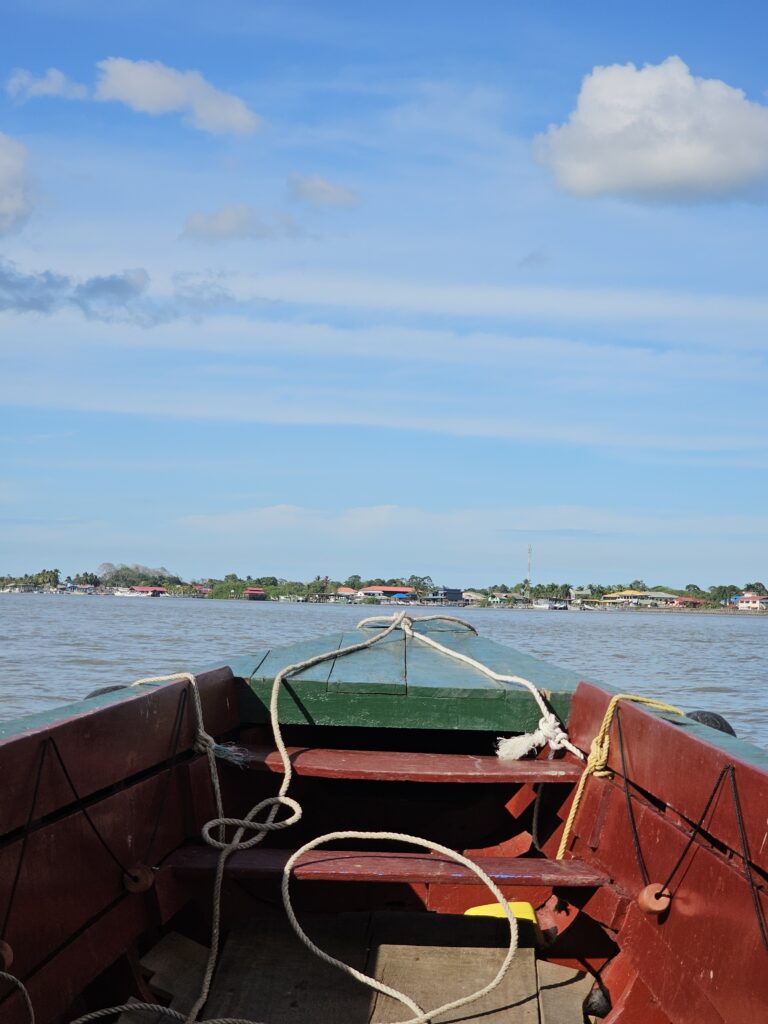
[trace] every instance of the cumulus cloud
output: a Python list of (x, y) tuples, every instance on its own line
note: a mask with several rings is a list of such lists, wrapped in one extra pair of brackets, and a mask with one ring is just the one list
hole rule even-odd
[(153, 115), (181, 112), (194, 127), (213, 134), (251, 134), (261, 126), (263, 120), (238, 97), (216, 88), (197, 71), (181, 71), (156, 61), (134, 61), (123, 58), (110, 57), (98, 63), (100, 74), (95, 91), (95, 98), (102, 101), (116, 101), (124, 103), (133, 110)]
[(287, 214), (279, 214), (268, 220), (262, 219), (254, 208), (246, 204), (224, 206), (211, 213), (196, 211), (188, 216), (182, 232), (182, 237), (199, 241), (210, 242), (243, 239), (269, 239), (301, 236), (303, 232), (300, 226)]
[(723, 198), (742, 193), (768, 181), (768, 106), (748, 100), (743, 91), (718, 80), (695, 77), (680, 57), (672, 56), (660, 64), (638, 68), (633, 64), (596, 67), (583, 81), (575, 109), (566, 124), (551, 127), (534, 141), (537, 158), (550, 166), (560, 187), (576, 196), (616, 195), (651, 200)]
[(359, 201), (359, 196), (357, 192), (343, 185), (332, 182), (317, 175), (302, 176), (293, 174), (289, 179), (289, 191), (292, 198), (317, 206), (351, 207), (357, 205)]
[(12, 262), (0, 262), (0, 311), (49, 314), (66, 307), (75, 306), (89, 319), (107, 322), (128, 322), (147, 327), (166, 321), (174, 314), (149, 300), (146, 295), (150, 277), (144, 269), (131, 269), (107, 276), (96, 276), (80, 281), (52, 271), (29, 273), (19, 270)]
[(67, 99), (85, 99), (89, 96), (87, 86), (72, 81), (61, 70), (54, 68), (48, 68), (44, 76), (36, 77), (26, 69), (18, 69), (14, 71), (6, 84), (6, 91), (11, 97), (21, 100), (37, 97), (59, 97)]
[(0, 132), (0, 235), (8, 233), (19, 227), (26, 219), (32, 209), (32, 200), (27, 161), (27, 150), (22, 144)]

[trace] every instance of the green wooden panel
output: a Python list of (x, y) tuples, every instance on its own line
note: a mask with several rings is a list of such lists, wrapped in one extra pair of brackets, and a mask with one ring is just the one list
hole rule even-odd
[(268, 655), (270, 650), (266, 649), (251, 655), (241, 655), (232, 658), (226, 659), (224, 663), (230, 668), (234, 676), (245, 679), (249, 679), (258, 669)]
[[(405, 639), (401, 631), (397, 631), (366, 650), (340, 657), (334, 660), (328, 682), (328, 692), (368, 693), (388, 693), (394, 695), (404, 695), (406, 691), (405, 668)], [(349, 646), (370, 638), (370, 631), (355, 631), (343, 634), (341, 647)]]
[[(505, 695), (504, 687), (479, 671), (461, 663), (431, 648), (418, 639), (408, 638), (406, 645), (406, 676), (408, 697), (425, 695), (435, 698), (454, 698), (503, 700)], [(467, 644), (467, 639), (456, 640), (460, 634), (440, 632), (439, 642), (456, 650), (458, 644)]]
[[(577, 673), (534, 657), (486, 638), (459, 632), (451, 632), (434, 638), (443, 645), (473, 658), (500, 674), (517, 675), (527, 679), (539, 687), (554, 690), (572, 692), (584, 677)], [(505, 687), (516, 684), (499, 684)]]
[[(341, 645), (342, 634), (333, 635), (304, 641), (289, 646), (273, 648), (258, 666), (251, 678), (255, 679), (273, 681), (276, 675), (289, 665), (299, 663), (311, 657), (338, 649)], [(334, 661), (329, 659), (290, 678), (294, 686), (310, 683), (315, 688), (320, 684), (325, 689)]]
[[(522, 692), (511, 694), (506, 700), (478, 700), (461, 697), (405, 696), (374, 693), (321, 692), (316, 688), (312, 694), (299, 694), (290, 690), (290, 681), (281, 692), (278, 704), (280, 722), (284, 724), (308, 724), (355, 727), (466, 730), (488, 730), (503, 733), (530, 731), (536, 727), (539, 716), (538, 709), (528, 693)], [(262, 681), (252, 682), (249, 690), (244, 689), (241, 694), (241, 715), (244, 722), (259, 724), (269, 721), (270, 685)], [(558, 694), (553, 697), (553, 707), (563, 720), (567, 719), (570, 707), (570, 695)]]

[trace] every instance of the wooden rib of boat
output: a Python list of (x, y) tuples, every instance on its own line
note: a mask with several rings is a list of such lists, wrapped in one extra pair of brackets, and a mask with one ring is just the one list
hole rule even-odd
[[(534, 729), (540, 714), (527, 691), (495, 681), (397, 631), (376, 647), (317, 665), (285, 681), (277, 705), (294, 772), (291, 793), (305, 809), (300, 822), (230, 856), (224, 871), (221, 949), (210, 995), (200, 1019), (240, 1016), (269, 1024), (383, 1024), (411, 1016), (403, 1007), (316, 958), (298, 940), (283, 916), (279, 884), (289, 855), (308, 841), (331, 830), (409, 832), (464, 854), (485, 871), (508, 899), (535, 908), (536, 924), (521, 919), (520, 944), (512, 970), (496, 990), (440, 1020), (542, 1024), (755, 1024), (768, 1018), (768, 821), (768, 756), (760, 750), (691, 720), (623, 702), (611, 730), (610, 775), (589, 777), (563, 859), (555, 856), (584, 763), (568, 753), (501, 762), (495, 755), (495, 737)], [(0, 965), (26, 985), (39, 1024), (63, 1024), (100, 1008), (141, 1000), (188, 1014), (198, 993), (210, 943), (212, 882), (218, 853), (200, 839), (202, 826), (216, 816), (207, 756), (200, 752), (188, 680), (115, 691), (0, 727)], [(290, 888), (297, 916), (312, 939), (334, 956), (433, 1007), (484, 986), (499, 968), (510, 935), (506, 920), (465, 912), (494, 902), (474, 873), (451, 858), (401, 843), (350, 840), (306, 852), (296, 863)], [(356, 631), (243, 656), (196, 676), (206, 732), (247, 752), (246, 764), (217, 761), (226, 815), (238, 817), (276, 792), (284, 770), (269, 727), (268, 699), (275, 676), (284, 666), (362, 639)], [(442, 624), (440, 642), (503, 673), (524, 676), (541, 688), (575, 744), (587, 754), (614, 693), (562, 669)], [(25, 1024), (28, 1015), (19, 989), (0, 978), (0, 1021)], [(653, 902), (665, 881), (671, 898), (665, 911)], [(151, 1018), (123, 1013), (122, 1024)]]

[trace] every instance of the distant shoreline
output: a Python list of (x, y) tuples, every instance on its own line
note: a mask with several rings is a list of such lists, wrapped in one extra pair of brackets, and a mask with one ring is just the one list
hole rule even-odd
[[(357, 607), (370, 613), (378, 607), (388, 611), (393, 608), (419, 610), (424, 609), (451, 614), (469, 611), (491, 613), (510, 611), (542, 614), (542, 609), (529, 606), (454, 604), (436, 605), (430, 602), (413, 602), (406, 604), (390, 602), (381, 602), (377, 604), (364, 604), (360, 602), (280, 600), (248, 601), (241, 598), (214, 598), (168, 593), (152, 600), (164, 599), (187, 600), (197, 602), (214, 600), (217, 605), (232, 600), (242, 603), (258, 605), (285, 605), (349, 607)], [(768, 620), (768, 611), (730, 608), (642, 607), (613, 605), (609, 606), (590, 606), (588, 613), (599, 613), (605, 615), (642, 613), (677, 616), (707, 615), (733, 618), (762, 617)], [(72, 598), (122, 598), (127, 599), (126, 595), (102, 591), (90, 593), (39, 590), (35, 591), (24, 591), (0, 590), (0, 596), (28, 597), (37, 596)], [(569, 610), (547, 609), (548, 614), (568, 614), (577, 611), (584, 612), (585, 608), (574, 608)], [(149, 599), (137, 596), (129, 598), (133, 601)]]

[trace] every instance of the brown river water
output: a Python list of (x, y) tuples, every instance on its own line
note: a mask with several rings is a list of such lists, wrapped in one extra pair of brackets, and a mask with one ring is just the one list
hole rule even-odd
[[(362, 617), (379, 612), (375, 607), (159, 598), (133, 598), (31, 594), (0, 594), (0, 721), (74, 702), (99, 686), (129, 682), (143, 676), (212, 667), (238, 655), (352, 628)], [(632, 611), (550, 612), (506, 609), (445, 609), (475, 624), (480, 634), (582, 674), (586, 678), (675, 703), (690, 711), (698, 708), (720, 712), (730, 721), (739, 736), (768, 749), (768, 615), (672, 613)]]

